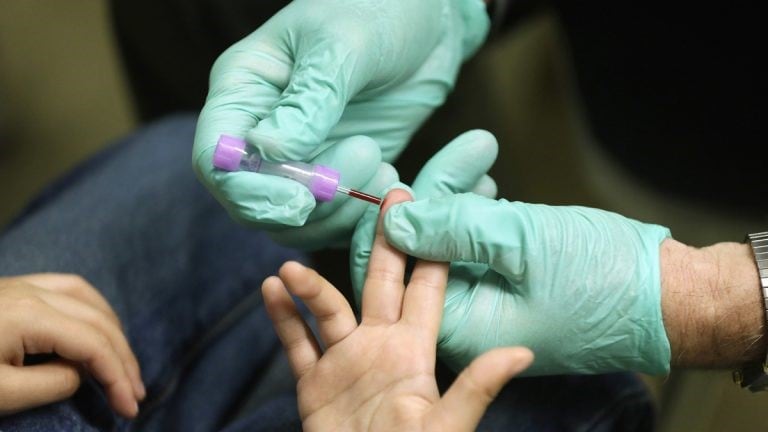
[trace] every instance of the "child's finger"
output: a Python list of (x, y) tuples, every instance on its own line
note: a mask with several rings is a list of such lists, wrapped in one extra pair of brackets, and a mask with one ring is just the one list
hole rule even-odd
[(316, 318), (321, 339), (328, 349), (357, 329), (357, 322), (353, 312), (345, 297), (329, 282), (315, 271), (296, 262), (287, 262), (281, 268), (279, 274), (289, 291), (300, 298)]
[(403, 302), (402, 317), (403, 321), (413, 324), (416, 328), (425, 330), (429, 336), (432, 343), (436, 342), (444, 306), (445, 292), (447, 283), (449, 264), (429, 261), (419, 260), (415, 266), (406, 289)]
[(520, 347), (501, 348), (490, 351), (477, 358), (466, 368), (460, 374), (430, 414), (430, 422), (435, 424), (436, 430), (455, 431), (474, 430), (487, 408), (505, 384), (514, 376), (518, 374), (530, 365), (533, 360), (533, 354), (529, 349)]
[(87, 323), (97, 329), (108, 338), (112, 346), (123, 362), (125, 369), (131, 380), (136, 398), (140, 400), (145, 397), (145, 390), (141, 378), (138, 362), (121, 327), (104, 311), (80, 300), (54, 291), (43, 290), (38, 295), (41, 299), (59, 311), (73, 318)]
[[(125, 362), (127, 371), (131, 379), (136, 397), (141, 400), (145, 397), (146, 393), (141, 376), (140, 366), (128, 342), (121, 323), (116, 313), (101, 293), (86, 280), (76, 274), (44, 273), (17, 276), (16, 279), (32, 284), (51, 294), (47, 296), (42, 295), (44, 299), (63, 299), (55, 305), (48, 301), (52, 306), (61, 308), (61, 303), (75, 304), (75, 302), (90, 306), (93, 310), (80, 317), (77, 312), (69, 314), (81, 319), (88, 317), (93, 319), (86, 319), (90, 324), (98, 326), (108, 335)], [(90, 308), (78, 308), (78, 310), (83, 311)], [(97, 310), (101, 313), (91, 313)]]
[(0, 364), (0, 405), (0, 416), (6, 415), (62, 400), (72, 396), (79, 387), (81, 380), (76, 365), (63, 360), (57, 360), (46, 363), (30, 366), (15, 366)]
[(291, 368), (297, 380), (313, 367), (322, 355), (312, 332), (299, 313), (294, 302), (280, 279), (274, 276), (266, 279), (262, 285), (262, 292), (267, 311), (272, 321), (276, 331), (286, 352)]
[[(28, 321), (24, 321), (24, 348), (28, 354), (54, 352), (66, 359), (84, 364), (86, 368), (104, 387), (110, 403), (118, 413), (129, 418), (135, 417), (138, 411), (137, 399), (130, 379), (123, 362), (108, 336), (99, 329), (83, 321), (71, 317), (53, 308), (44, 302), (34, 306), (40, 310), (33, 311)], [(45, 319), (38, 319), (41, 315)]]
[(406, 256), (389, 244), (384, 236), (382, 225), (382, 219), (388, 208), (397, 203), (410, 200), (412, 196), (407, 192), (400, 189), (393, 189), (386, 196), (382, 205), (376, 227), (376, 233), (368, 267), (367, 277), (362, 296), (362, 322), (371, 324), (384, 323), (390, 324), (398, 321), (401, 317), (403, 294), (405, 289), (404, 280), (406, 261)]
[(38, 273), (19, 276), (17, 278), (24, 281), (43, 288), (77, 298), (101, 310), (109, 316), (117, 325), (121, 325), (118, 317), (103, 295), (88, 282), (80, 276), (72, 274), (48, 273)]

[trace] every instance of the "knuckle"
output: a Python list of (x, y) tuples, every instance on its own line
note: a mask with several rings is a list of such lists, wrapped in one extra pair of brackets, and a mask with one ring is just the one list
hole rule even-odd
[(111, 342), (107, 335), (99, 331), (96, 341), (96, 346), (98, 351), (105, 354), (110, 353), (114, 350)]
[(76, 274), (66, 274), (61, 277), (65, 279), (64, 290), (65, 292), (74, 293), (80, 293), (88, 291), (90, 289), (90, 285), (88, 281), (81, 276)]
[(93, 328), (97, 331), (104, 337), (108, 339), (112, 331), (112, 321), (105, 316), (101, 311), (94, 311), (91, 313), (81, 315), (80, 318), (82, 320)]
[(91, 346), (92, 350), (90, 357), (92, 363), (96, 364), (108, 362), (114, 357), (115, 350), (109, 338), (105, 335), (97, 328), (95, 328), (92, 338), (92, 342)]
[(372, 265), (368, 271), (368, 279), (387, 284), (396, 284), (403, 285), (403, 280), (400, 272), (388, 266)]
[[(410, 279), (409, 283), (409, 287), (419, 287), (434, 291), (442, 289), (446, 286), (445, 279), (437, 279), (433, 276), (420, 275), (418, 276), (414, 276)], [(446, 272), (447, 275), (447, 269)]]

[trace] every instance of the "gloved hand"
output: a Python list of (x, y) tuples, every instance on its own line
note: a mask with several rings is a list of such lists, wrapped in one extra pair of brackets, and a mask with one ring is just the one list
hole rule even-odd
[(388, 211), (383, 225), (388, 241), (397, 248), (421, 259), (452, 262), (443, 320), (439, 340), (439, 354), (452, 368), (460, 368), (485, 351), (496, 347), (518, 345), (531, 347), (537, 359), (527, 375), (542, 375), (564, 373), (596, 373), (623, 370), (660, 374), (669, 372), (670, 348), (662, 320), (660, 284), (660, 243), (671, 234), (665, 227), (641, 223), (607, 211), (575, 206), (562, 207), (493, 200), (473, 194), (458, 194), (397, 205)]
[[(308, 234), (314, 247), (346, 240), (366, 206), (342, 196), (314, 211), (317, 203), (304, 186), (282, 179), (244, 173), (221, 173), (212, 168), (212, 152), (220, 134), (243, 136), (268, 160), (322, 161), (341, 172), (344, 185), (373, 193), (393, 179), (380, 177), (380, 161), (392, 161), (403, 149), (411, 136), (453, 87), (461, 63), (479, 47), (487, 33), (489, 24), (483, 0), (295, 0), (252, 34), (226, 50), (212, 67), (209, 94), (197, 125), (193, 158), (197, 175), (235, 219), (273, 231), (280, 242), (306, 247)], [(378, 149), (368, 143), (354, 147), (353, 153), (334, 148), (344, 139), (363, 134), (376, 140)], [(284, 226), (306, 226), (300, 235)]]
[[(486, 174), (494, 162), (498, 152), (498, 145), (494, 136), (485, 130), (473, 130), (460, 135), (435, 154), (420, 171), (415, 180), (412, 189), (402, 184), (395, 184), (380, 193), (383, 197), (388, 190), (396, 187), (408, 190), (416, 200), (471, 191), (481, 196), (494, 197), (497, 191), (496, 183)], [(356, 302), (359, 308), (362, 297), (362, 291), (366, 276), (378, 215), (378, 208), (369, 207), (357, 225), (352, 239), (350, 255), (350, 268)]]

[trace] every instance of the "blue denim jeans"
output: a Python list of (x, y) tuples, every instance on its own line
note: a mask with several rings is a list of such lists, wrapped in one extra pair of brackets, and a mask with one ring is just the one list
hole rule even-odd
[[(40, 272), (67, 272), (82, 275), (105, 295), (117, 312), (140, 363), (148, 394), (137, 419), (130, 422), (113, 415), (98, 384), (87, 380), (74, 398), (0, 419), (0, 431), (83, 431), (106, 430), (196, 431), (275, 431), (300, 430), (292, 377), (262, 303), (259, 289), (261, 282), (287, 260), (309, 261), (303, 254), (274, 244), (265, 234), (236, 225), (194, 177), (189, 159), (195, 126), (195, 116), (181, 115), (164, 119), (111, 146), (44, 191), (0, 237), (0, 276)], [(651, 430), (654, 408), (641, 383), (629, 373), (597, 376), (528, 378), (516, 380), (506, 387), (484, 418), (478, 430)], [(447, 387), (454, 375), (440, 366), (439, 381)]]

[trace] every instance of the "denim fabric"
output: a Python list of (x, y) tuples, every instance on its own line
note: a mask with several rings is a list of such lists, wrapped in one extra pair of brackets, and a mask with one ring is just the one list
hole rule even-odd
[[(39, 272), (68, 272), (82, 275), (104, 294), (120, 316), (132, 346), (140, 362), (148, 394), (137, 420), (128, 422), (112, 414), (97, 383), (88, 380), (72, 399), (0, 419), (0, 431), (84, 431), (109, 430), (184, 431), (289, 431), (301, 429), (294, 392), (294, 382), (261, 301), (259, 285), (286, 260), (308, 261), (303, 255), (273, 243), (265, 234), (237, 226), (194, 178), (189, 160), (195, 124), (194, 116), (176, 116), (162, 120), (113, 145), (73, 171), (40, 195), (0, 238), (0, 276)], [(630, 373), (595, 376), (565, 376), (517, 379), (506, 387), (484, 417), (479, 430), (569, 431), (652, 430), (654, 423), (653, 406), (641, 382)], [(438, 378), (444, 390), (455, 376), (440, 366)]]
[[(279, 342), (262, 307), (259, 284), (289, 258), (306, 262), (305, 256), (273, 243), (265, 234), (237, 226), (194, 177), (190, 160), (195, 122), (194, 116), (177, 116), (162, 121), (114, 145), (47, 189), (0, 238), (0, 276), (39, 272), (68, 272), (82, 275), (105, 295), (120, 317), (140, 364), (149, 395), (132, 427), (143, 430), (209, 431), (221, 427), (238, 409), (247, 392), (263, 378), (265, 368), (280, 351)], [(132, 425), (112, 415), (97, 384), (89, 383), (71, 400), (0, 419), (0, 430), (123, 430)], [(288, 373), (280, 386), (280, 391), (293, 391), (294, 380)]]
[(528, 431), (542, 432), (577, 431), (608, 432), (612, 431), (637, 432), (654, 430), (656, 421), (654, 406), (647, 389), (639, 378), (629, 372), (589, 376), (564, 376), (530, 377), (513, 380), (503, 390), (486, 413), (479, 426), (478, 431)]

